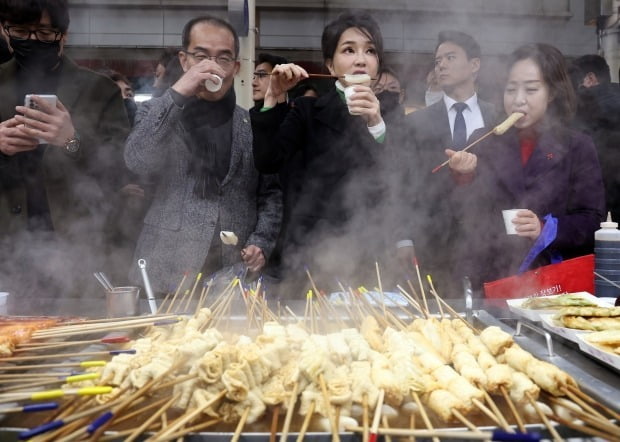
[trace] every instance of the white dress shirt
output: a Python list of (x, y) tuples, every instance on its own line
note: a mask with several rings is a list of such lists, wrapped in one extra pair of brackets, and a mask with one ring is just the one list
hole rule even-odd
[[(471, 97), (463, 102), (468, 106), (463, 112), (463, 116), (466, 124), (467, 140), (475, 130), (484, 127), (484, 122), (478, 102), (477, 95), (475, 92)], [(453, 106), (457, 101), (444, 94), (443, 100), (447, 110), (448, 114), (451, 134), (454, 135), (454, 125), (457, 112), (453, 107)]]

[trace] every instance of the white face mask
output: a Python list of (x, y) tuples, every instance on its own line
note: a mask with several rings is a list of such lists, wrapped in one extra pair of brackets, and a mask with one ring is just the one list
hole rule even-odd
[(443, 100), (442, 99), (444, 95), (443, 91), (435, 91), (427, 90), (425, 93), (425, 102), (427, 107), (441, 100)]

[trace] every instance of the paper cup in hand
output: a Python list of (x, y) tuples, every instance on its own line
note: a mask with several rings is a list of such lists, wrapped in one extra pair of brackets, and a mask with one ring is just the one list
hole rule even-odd
[(352, 112), (350, 106), (350, 97), (354, 94), (356, 93), (355, 86), (349, 86), (344, 89), (344, 91), (345, 99), (346, 103), (349, 108), (349, 113), (352, 115), (358, 115), (360, 114), (356, 112)]
[(215, 74), (211, 74), (213, 75), (205, 81), (205, 86), (208, 91), (212, 92), (216, 92), (220, 90), (222, 86), (223, 81), (221, 77)]
[(524, 209), (511, 209), (507, 210), (502, 210), (502, 213), (504, 221), (506, 232), (509, 235), (516, 235), (517, 233), (515, 224), (512, 223), (512, 220), (517, 217), (517, 213)]

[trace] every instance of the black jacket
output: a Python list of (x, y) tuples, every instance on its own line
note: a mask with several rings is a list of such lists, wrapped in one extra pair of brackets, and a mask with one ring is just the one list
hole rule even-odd
[(620, 174), (617, 169), (620, 164), (620, 85), (613, 83), (578, 90), (578, 108), (576, 116), (576, 127), (590, 135), (593, 139), (596, 146), (601, 166), (606, 192), (607, 211), (611, 211), (614, 222), (620, 219)]
[[(379, 159), (385, 151), (385, 147), (371, 136), (362, 118), (350, 115), (344, 102), (335, 89), (320, 98), (299, 97), (290, 108), (283, 103), (265, 112), (251, 111), (252, 126), (254, 138), (253, 149), (256, 167), (263, 173), (279, 173), (286, 176), (285, 189), (285, 234), (284, 259), (289, 260), (288, 265), (296, 266), (291, 260), (294, 254), (304, 261), (297, 264), (312, 266), (312, 256), (320, 253), (309, 250), (317, 247), (323, 254), (328, 250), (337, 254), (342, 252), (349, 261), (369, 245), (365, 234), (372, 230), (374, 212), (381, 200), (382, 182), (379, 170)], [(343, 247), (335, 251), (331, 246), (335, 240), (343, 240)], [(367, 229), (357, 228), (363, 224)]]

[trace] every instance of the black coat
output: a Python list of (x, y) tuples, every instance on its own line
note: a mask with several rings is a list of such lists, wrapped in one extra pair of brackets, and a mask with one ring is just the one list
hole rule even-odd
[[(459, 229), (458, 219), (454, 212), (453, 192), (456, 184), (447, 166), (432, 175), (432, 170), (447, 159), (444, 150), (452, 146), (452, 138), (447, 110), (443, 99), (427, 108), (414, 112), (408, 116), (407, 128), (409, 141), (405, 155), (409, 157), (401, 162), (409, 164), (408, 175), (405, 180), (406, 191), (404, 195), (405, 203), (410, 209), (410, 214), (405, 218), (409, 220), (418, 259), (423, 270), (437, 276), (435, 281), (443, 288), (444, 296), (459, 296), (453, 290), (460, 288), (460, 274), (454, 266), (454, 251)], [(486, 130), (490, 130), (497, 122), (497, 114), (492, 104), (478, 100)], [(478, 138), (480, 134), (476, 132), (470, 136), (469, 142)], [(475, 146), (471, 152), (476, 153)]]
[(576, 126), (591, 136), (596, 146), (602, 170), (606, 193), (607, 210), (611, 211), (614, 221), (620, 220), (620, 174), (618, 170), (620, 163), (620, 87), (616, 82), (578, 90), (578, 109), (576, 117)]
[(287, 266), (298, 267), (304, 265), (319, 266), (331, 260), (327, 255), (333, 256), (337, 266), (352, 262), (370, 246), (367, 242), (374, 223), (381, 198), (382, 184), (379, 170), (379, 158), (386, 148), (371, 136), (362, 118), (350, 115), (344, 102), (335, 89), (320, 98), (300, 97), (290, 108), (283, 103), (263, 113), (252, 109), (251, 116), (254, 139), (253, 148), (256, 167), (263, 173), (279, 173), (286, 176), (285, 189), (285, 223), (283, 260)]

